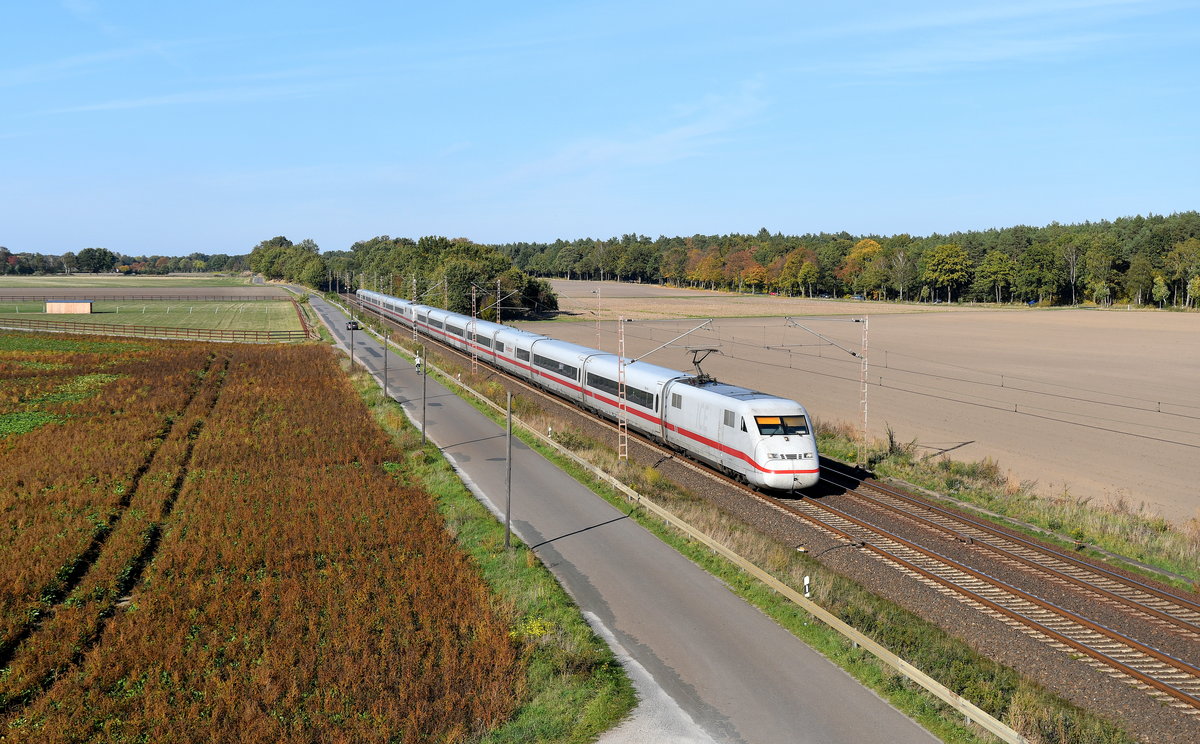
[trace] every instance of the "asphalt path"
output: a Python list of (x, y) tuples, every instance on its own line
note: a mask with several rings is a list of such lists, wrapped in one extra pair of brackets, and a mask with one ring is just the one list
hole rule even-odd
[[(591, 492), (520, 441), (514, 439), (512, 471), (513, 528), (518, 537), (531, 547), (570, 593), (599, 634), (608, 641), (632, 677), (642, 700), (633, 717), (600, 739), (604, 742), (698, 742), (797, 743), (934, 742), (938, 740), (731, 592), (726, 586), (672, 550), (619, 510)], [(432, 379), (426, 378), (427, 433), (483, 502), (498, 514), (505, 501), (505, 430)], [(384, 365), (381, 342), (365, 331), (347, 332), (345, 314), (317, 297), (310, 302), (344, 350), (354, 338), (354, 359), (382, 381)], [(422, 381), (405, 358), (388, 351), (388, 391), (419, 424)]]

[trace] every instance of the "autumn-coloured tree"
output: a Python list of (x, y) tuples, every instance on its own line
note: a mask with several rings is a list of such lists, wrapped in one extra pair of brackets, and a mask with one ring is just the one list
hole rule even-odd
[(868, 272), (878, 267), (874, 265), (882, 250), (882, 245), (873, 239), (863, 239), (854, 244), (850, 251), (842, 262), (836, 273), (841, 280), (857, 291), (862, 292), (867, 291), (868, 286), (879, 287), (878, 277)]
[(717, 247), (712, 246), (700, 255), (694, 269), (689, 272), (689, 280), (695, 284), (706, 285), (710, 288), (714, 288), (725, 279), (724, 263)]
[(952, 301), (952, 290), (964, 283), (969, 277), (969, 262), (967, 253), (960, 244), (942, 244), (934, 248), (926, 255), (925, 268), (922, 277), (934, 287), (946, 287), (946, 302)]

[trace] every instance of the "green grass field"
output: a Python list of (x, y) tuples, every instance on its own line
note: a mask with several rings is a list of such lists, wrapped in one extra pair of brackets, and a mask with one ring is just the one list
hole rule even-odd
[(33, 319), (66, 322), (78, 322), (182, 328), (197, 328), (227, 330), (302, 330), (293, 303), (280, 301), (257, 301), (253, 302), (176, 300), (134, 301), (95, 301), (91, 315), (73, 315), (45, 314), (43, 302), (7, 302), (0, 298), (0, 318)]
[(239, 287), (251, 285), (250, 277), (200, 274), (195, 275), (163, 276), (130, 276), (107, 274), (75, 274), (68, 276), (0, 276), (0, 289), (11, 288), (94, 288), (150, 290), (156, 288), (205, 287)]

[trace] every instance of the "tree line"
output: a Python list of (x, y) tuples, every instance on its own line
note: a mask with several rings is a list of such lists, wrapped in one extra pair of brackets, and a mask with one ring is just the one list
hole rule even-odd
[(97, 247), (57, 256), (0, 251), (0, 275), (93, 272), (152, 273), (249, 270), (323, 290), (371, 288), (487, 318), (497, 313), (523, 315), (557, 308), (556, 298), (542, 277), (585, 278), (667, 283), (682, 286), (812, 296), (849, 296), (898, 301), (973, 301), (1075, 304), (1085, 300), (1104, 305), (1120, 302), (1188, 307), (1200, 303), (1200, 211), (1151, 215), (1066, 225), (1028, 226), (916, 236), (852, 235), (847, 232), (789, 235), (761, 230), (755, 234), (701, 235), (651, 238), (633, 233), (603, 240), (589, 238), (541, 243), (479, 244), (464, 238), (426, 236), (416, 240), (384, 235), (357, 242), (347, 250), (321, 252), (312, 239), (294, 243), (282, 235), (260, 242), (248, 255), (128, 256)]
[(186, 256), (131, 256), (102, 248), (92, 247), (59, 255), (50, 255), (33, 252), (13, 253), (0, 245), (0, 275), (35, 275), (89, 273), (111, 273), (156, 275), (185, 272), (239, 272), (246, 269), (245, 256), (240, 255), (192, 253)]
[(656, 238), (632, 234), (606, 240), (585, 239), (498, 245), (498, 250), (511, 257), (515, 266), (533, 275), (668, 283), (681, 286), (812, 296), (857, 296), (881, 300), (1026, 302), (1044, 304), (1115, 303), (1192, 306), (1200, 301), (1200, 213), (1193, 211), (1163, 216), (1153, 215), (1068, 225), (1024, 226), (916, 237), (906, 234), (889, 236), (822, 233), (794, 236), (760, 230), (757, 234), (701, 235)]
[(557, 309), (557, 299), (548, 282), (531, 276), (515, 267), (511, 258), (494, 247), (475, 243), (464, 238), (449, 239), (441, 236), (428, 236), (415, 240), (385, 235), (354, 243), (348, 251), (332, 251), (321, 253), (316, 243), (308, 239), (294, 244), (282, 235), (259, 243), (248, 256), (249, 268), (269, 279), (292, 281), (323, 291), (352, 291), (359, 288), (370, 289), (490, 320), (503, 319)]

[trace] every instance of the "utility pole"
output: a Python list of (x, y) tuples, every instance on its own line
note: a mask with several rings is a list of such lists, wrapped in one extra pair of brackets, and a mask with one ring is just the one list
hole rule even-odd
[(596, 335), (597, 339), (595, 348), (600, 349), (601, 339), (601, 295), (599, 285), (593, 292), (597, 298), (596, 323)]
[[(862, 323), (860, 350), (856, 352), (846, 348), (827, 337), (797, 322), (792, 317), (785, 318), (785, 325), (799, 328), (859, 360), (860, 382), (860, 402), (862, 418), (857, 466), (866, 467), (866, 450), (869, 433), (868, 422), (868, 323), (869, 315), (861, 318), (835, 319), (842, 322)], [(787, 349), (787, 345), (775, 348)]]
[(467, 331), (467, 337), (466, 341), (471, 351), (472, 375), (477, 374), (478, 370), (478, 357), (475, 346), (474, 340), (477, 317), (477, 291), (476, 286), (472, 281), (471, 288), (472, 320)]
[(862, 410), (862, 427), (859, 460), (860, 467), (866, 467), (865, 450), (868, 439), (868, 358), (867, 350), (868, 346), (868, 322), (869, 316), (864, 316), (861, 321), (862, 325), (860, 365), (860, 398)]
[(625, 351), (624, 318), (619, 318), (618, 323), (618, 389), (620, 410), (618, 420), (619, 441), (618, 460), (628, 460), (628, 446), (629, 445), (627, 399)]
[(505, 539), (504, 544), (507, 551), (511, 546), (510, 536), (511, 530), (511, 501), (512, 491), (511, 487), (512, 469), (512, 394), (509, 390), (506, 397), (506, 416), (507, 426), (506, 449), (506, 496), (505, 519)]
[(422, 369), (417, 373), (421, 376), (422, 384), (421, 423), (421, 436), (422, 448), (426, 443), (427, 439), (426, 430), (426, 381), (429, 362), (428, 358), (425, 353), (425, 347), (421, 346), (421, 355), (423, 362)]

